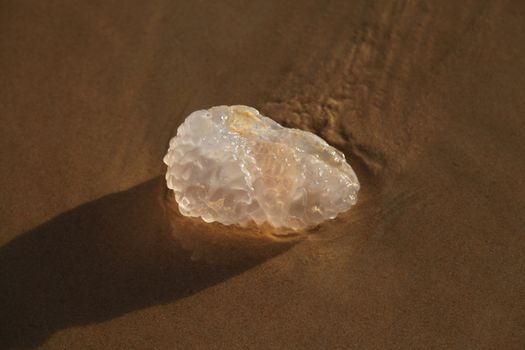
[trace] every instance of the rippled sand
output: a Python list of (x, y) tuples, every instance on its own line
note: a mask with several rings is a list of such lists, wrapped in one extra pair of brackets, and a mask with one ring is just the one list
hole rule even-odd
[[(0, 348), (79, 349), (236, 349), (259, 348), (304, 349), (367, 348), (521, 349), (525, 341), (525, 186), (523, 178), (525, 171), (525, 8), (519, 1), (434, 1), (430, 4), (407, 1), (261, 1), (245, 2), (105, 1), (2, 1), (0, 14)], [(283, 124), (315, 132), (344, 152), (363, 185), (358, 204), (351, 211), (311, 231), (306, 239), (281, 239), (257, 232), (201, 223), (179, 216), (165, 193), (163, 157), (169, 140), (189, 111), (221, 104), (250, 104)]]

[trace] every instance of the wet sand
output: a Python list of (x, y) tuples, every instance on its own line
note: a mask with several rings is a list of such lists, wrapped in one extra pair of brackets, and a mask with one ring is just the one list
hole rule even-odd
[[(249, 348), (326, 349), (522, 349), (525, 343), (525, 137), (525, 8), (519, 1), (438, 1), (428, 4), (406, 1), (261, 1), (245, 2), (97, 1), (0, 1), (0, 189), (0, 348), (79, 349), (244, 349)], [(221, 104), (248, 104), (286, 125), (313, 131), (344, 152), (363, 185), (356, 208), (324, 224), (300, 241), (283, 243), (246, 239), (233, 249), (230, 236), (240, 231), (173, 217), (166, 200), (162, 161), (169, 139), (188, 112)], [(222, 256), (236, 258), (225, 263)]]

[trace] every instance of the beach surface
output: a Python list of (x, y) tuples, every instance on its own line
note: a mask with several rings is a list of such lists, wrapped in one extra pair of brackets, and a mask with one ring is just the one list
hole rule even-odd
[[(232, 1), (17, 1), (1, 0), (0, 11), (0, 349), (524, 349), (525, 340), (525, 5), (518, 1)], [(198, 223), (176, 214), (165, 187), (163, 157), (170, 139), (189, 112), (215, 105), (249, 104), (284, 125), (312, 131), (345, 153), (362, 185), (356, 207), (308, 233), (304, 239), (292, 243), (242, 237), (242, 229)]]

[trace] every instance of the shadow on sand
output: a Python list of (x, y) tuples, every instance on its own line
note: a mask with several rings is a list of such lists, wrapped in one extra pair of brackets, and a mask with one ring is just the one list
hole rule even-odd
[[(216, 227), (193, 223), (184, 219), (168, 220), (169, 212), (164, 204), (165, 188), (164, 180), (159, 177), (123, 192), (109, 195), (71, 210), (32, 230), (21, 235), (0, 249), (0, 349), (13, 348), (29, 348), (39, 345), (56, 331), (68, 327), (107, 320), (129, 312), (150, 306), (171, 302), (190, 295), (238, 274), (287, 249), (291, 245), (273, 241), (252, 240), (249, 244), (258, 248), (253, 256), (244, 256), (233, 263), (210, 263), (190, 260), (191, 252), (182, 249), (176, 236), (184, 232), (186, 239), (195, 233), (207, 230), (216, 231)], [(221, 251), (229, 250), (223, 243)]]

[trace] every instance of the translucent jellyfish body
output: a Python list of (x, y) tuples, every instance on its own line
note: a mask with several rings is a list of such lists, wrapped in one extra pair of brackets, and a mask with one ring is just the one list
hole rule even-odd
[(262, 115), (256, 109), (246, 106), (220, 106), (191, 113), (177, 130), (177, 135), (171, 139), (164, 161), (168, 167), (166, 178), (168, 187), (173, 190), (181, 215), (198, 217), (207, 222), (217, 222), (227, 225), (236, 224), (241, 226), (256, 225), (265, 225), (278, 229), (287, 229), (296, 231), (315, 226), (328, 219), (332, 219), (355, 204), (360, 186), (355, 173), (341, 152), (327, 144), (324, 140), (312, 133), (282, 126), (273, 120)]

